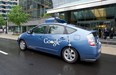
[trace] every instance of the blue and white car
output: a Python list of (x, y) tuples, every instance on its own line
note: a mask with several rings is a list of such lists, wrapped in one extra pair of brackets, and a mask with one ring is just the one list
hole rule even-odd
[(21, 34), (18, 39), (19, 48), (22, 50), (31, 49), (48, 53), (56, 55), (62, 57), (66, 62), (71, 63), (75, 63), (79, 58), (79, 60), (90, 61), (95, 61), (100, 57), (101, 49), (101, 44), (98, 37), (96, 32), (92, 31), (93, 32), (89, 31), (76, 27), (73, 25), (58, 23), (46, 23), (39, 25), (26, 32)]

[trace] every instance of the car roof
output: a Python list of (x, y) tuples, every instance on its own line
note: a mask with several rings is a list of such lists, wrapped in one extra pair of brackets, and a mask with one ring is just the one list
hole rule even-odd
[[(72, 24), (62, 23), (44, 23), (40, 24), (41, 25), (60, 25), (69, 27), (74, 28), (78, 28), (76, 26)], [(38, 26), (39, 26), (39, 25), (38, 25)]]

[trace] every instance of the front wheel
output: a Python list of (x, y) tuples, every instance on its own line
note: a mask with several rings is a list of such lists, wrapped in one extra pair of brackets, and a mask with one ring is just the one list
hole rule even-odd
[(27, 47), (25, 41), (24, 40), (20, 40), (19, 43), (19, 47), (22, 51), (26, 50)]
[(76, 50), (72, 48), (65, 48), (64, 50), (63, 48), (62, 55), (63, 59), (67, 62), (70, 63), (74, 63), (78, 60), (79, 56)]

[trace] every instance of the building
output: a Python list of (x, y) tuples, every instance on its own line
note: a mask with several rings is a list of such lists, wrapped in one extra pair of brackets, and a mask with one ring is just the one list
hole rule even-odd
[(24, 23), (20, 26), (22, 27), (19, 27), (12, 23), (9, 23), (9, 29), (12, 33), (12, 31), (16, 33), (19, 33), (21, 29), (21, 32), (23, 32), (27, 31), (31, 28), (35, 26), (44, 22), (44, 19), (42, 19), (43, 15), (48, 11), (45, 10), (50, 9), (53, 7), (52, 4), (52, 0), (19, 0), (19, 6), (21, 6), (24, 12), (30, 15), (29, 17), (29, 21), (26, 23)]
[(52, 8), (52, 0), (19, 0), (19, 4), (23, 9), (26, 13), (30, 14), (30, 19), (38, 19), (42, 17), (43, 17), (43, 16), (46, 12), (47, 9)]
[(109, 27), (114, 27), (116, 30), (116, 0), (52, 0), (53, 2), (53, 9), (51, 9), (47, 10), (47, 13), (57, 13), (60, 15), (58, 16), (64, 19), (69, 23), (76, 24), (78, 26), (89, 29), (102, 29), (106, 27), (111, 28)]
[(7, 18), (7, 16), (6, 16), (9, 11), (11, 10), (12, 6), (20, 4), (19, 3), (19, 1), (17, 0), (0, 0), (0, 14), (2, 14), (5, 18), (6, 20)]
[[(0, 0), (0, 13), (4, 18), (6, 21), (7, 22), (7, 13), (11, 10), (12, 6), (18, 5), (19, 4), (19, 0)], [(7, 34), (7, 29), (5, 28), (9, 28), (8, 27), (6, 23), (6, 26), (3, 27)]]
[(16, 32), (19, 32), (20, 29), (22, 33), (23, 32), (24, 32), (35, 26), (44, 22), (44, 19), (42, 19), (43, 16), (46, 12), (46, 10), (52, 8), (52, 1), (50, 0), (19, 0), (19, 4), (22, 8), (24, 12), (30, 15), (29, 20), (28, 22), (21, 25), (21, 28), (20, 28), (14, 24), (11, 23), (10, 26), (9, 30), (10, 28), (11, 32), (12, 30)]

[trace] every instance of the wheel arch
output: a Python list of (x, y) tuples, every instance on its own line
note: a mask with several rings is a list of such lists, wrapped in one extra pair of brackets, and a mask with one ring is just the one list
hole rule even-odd
[(23, 41), (25, 42), (25, 48), (26, 46), (25, 50), (28, 49), (28, 46), (25, 40), (24, 39), (20, 39), (19, 38), (18, 43), (20, 46), (20, 42)]
[[(74, 49), (78, 54), (79, 59), (77, 60), (80, 60), (80, 54), (77, 49), (76, 49), (73, 47), (71, 45), (70, 48)], [(69, 47), (69, 46), (66, 46), (62, 48), (60, 52), (60, 56), (62, 57), (62, 53), (64, 49)]]
[(18, 39), (18, 44), (19, 44), (21, 40), (26, 41), (23, 39)]
[(28, 46), (27, 42), (23, 39), (19, 39), (19, 43), (21, 40), (23, 41), (27, 44), (25, 45)]

